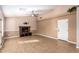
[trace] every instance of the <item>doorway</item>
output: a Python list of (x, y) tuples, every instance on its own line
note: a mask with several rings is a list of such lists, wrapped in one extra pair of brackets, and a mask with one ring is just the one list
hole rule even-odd
[(62, 19), (57, 21), (57, 25), (58, 29), (57, 34), (58, 39), (59, 39), (63, 40), (68, 41), (68, 19)]

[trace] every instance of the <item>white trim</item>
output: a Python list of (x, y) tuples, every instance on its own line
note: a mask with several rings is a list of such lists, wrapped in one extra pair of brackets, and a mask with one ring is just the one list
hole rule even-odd
[(76, 42), (70, 41), (66, 41), (73, 44), (76, 44)]
[(76, 37), (77, 43), (76, 47), (79, 48), (79, 7), (77, 7), (77, 10), (76, 19), (77, 17), (76, 22)]
[(20, 36), (13, 36), (9, 37), (5, 37), (4, 39), (7, 39), (19, 37)]
[[(59, 39), (57, 38), (56, 38), (49, 36), (42, 34), (36, 34), (38, 35), (50, 38), (55, 39)], [(76, 42), (68, 41), (69, 40), (64, 40), (62, 41), (66, 41), (73, 44), (76, 44)]]
[(50, 36), (42, 34), (36, 34), (38, 35), (50, 38), (55, 39), (59, 39), (51, 36)]

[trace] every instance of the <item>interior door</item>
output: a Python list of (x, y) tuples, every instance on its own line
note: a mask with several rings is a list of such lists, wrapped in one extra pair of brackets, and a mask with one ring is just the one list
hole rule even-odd
[(68, 39), (68, 19), (61, 19), (63, 20), (59, 20), (57, 21), (58, 29), (58, 39), (64, 40), (67, 41)]

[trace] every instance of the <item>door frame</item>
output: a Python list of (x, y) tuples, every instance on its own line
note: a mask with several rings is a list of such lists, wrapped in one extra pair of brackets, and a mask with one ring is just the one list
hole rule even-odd
[[(63, 19), (61, 19), (57, 20), (57, 39), (59, 39), (58, 36), (58, 31), (59, 33), (58, 26), (58, 21), (61, 20), (67, 20), (68, 22), (68, 28), (67, 33), (68, 31), (67, 40), (63, 40), (66, 41), (68, 41), (69, 35), (69, 30), (68, 32), (69, 29), (69, 20), (66, 18)], [(62, 40), (61, 38), (60, 40)]]

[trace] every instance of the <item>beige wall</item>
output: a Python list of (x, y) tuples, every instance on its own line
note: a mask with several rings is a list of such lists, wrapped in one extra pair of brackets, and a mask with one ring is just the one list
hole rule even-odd
[(31, 26), (31, 32), (36, 31), (37, 30), (36, 23), (36, 18), (31, 16), (24, 16), (22, 17), (7, 17), (5, 20), (6, 23), (4, 24), (6, 25), (5, 28), (5, 34), (7, 35), (4, 35), (9, 37), (14, 36), (18, 36), (19, 34), (19, 26), (23, 26), (24, 24), (22, 23), (27, 22), (28, 22), (28, 26)]
[(74, 14), (69, 16), (68, 15), (69, 23), (69, 40), (75, 42), (76, 42), (76, 14)]
[(68, 33), (69, 31), (69, 41), (76, 42), (76, 14), (74, 13), (70, 15), (68, 14), (69, 15), (64, 15), (57, 17), (53, 18), (49, 18), (39, 21), (38, 22), (38, 34), (41, 34), (53, 37), (57, 38), (57, 20), (65, 19), (69, 19), (69, 25), (68, 23), (69, 28)]
[(49, 19), (51, 20), (47, 20), (39, 21), (38, 24), (38, 33), (41, 34), (49, 36), (56, 37), (57, 36), (56, 31), (56, 20), (55, 20)]
[(6, 31), (5, 33), (5, 37), (19, 37), (19, 31)]

